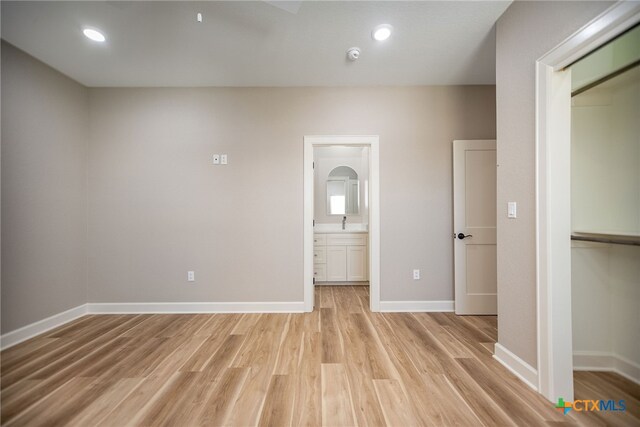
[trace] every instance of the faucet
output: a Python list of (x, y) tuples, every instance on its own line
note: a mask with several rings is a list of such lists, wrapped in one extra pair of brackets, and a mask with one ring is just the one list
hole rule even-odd
[(342, 230), (345, 230), (347, 217), (345, 216), (343, 216), (342, 223)]

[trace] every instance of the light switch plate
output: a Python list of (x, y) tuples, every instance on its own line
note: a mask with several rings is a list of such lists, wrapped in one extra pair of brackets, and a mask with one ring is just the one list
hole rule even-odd
[(213, 164), (215, 165), (220, 164), (220, 155), (218, 154), (214, 154), (213, 157)]
[(508, 218), (517, 218), (517, 203), (515, 202), (508, 202)]
[(229, 162), (227, 162), (228, 158), (227, 160), (227, 156), (226, 154), (222, 154), (220, 157), (220, 164), (225, 165)]

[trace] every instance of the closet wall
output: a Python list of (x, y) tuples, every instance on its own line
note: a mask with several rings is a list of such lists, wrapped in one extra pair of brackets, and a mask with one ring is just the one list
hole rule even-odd
[[(604, 83), (573, 97), (572, 114), (572, 224), (574, 232), (584, 232), (600, 238), (637, 240), (640, 235), (640, 85), (640, 67), (636, 67)], [(572, 300), (574, 368), (582, 370), (606, 369), (613, 370), (640, 381), (640, 284), (640, 246), (590, 242), (572, 241)]]

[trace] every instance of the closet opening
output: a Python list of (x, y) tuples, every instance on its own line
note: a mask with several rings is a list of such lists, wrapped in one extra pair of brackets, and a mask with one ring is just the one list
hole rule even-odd
[[(640, 297), (640, 25), (630, 30), (571, 65), (571, 294), (574, 400), (597, 399), (612, 400), (614, 406), (633, 404), (633, 395), (640, 390), (640, 334), (638, 310)], [(597, 414), (606, 422), (607, 410)]]

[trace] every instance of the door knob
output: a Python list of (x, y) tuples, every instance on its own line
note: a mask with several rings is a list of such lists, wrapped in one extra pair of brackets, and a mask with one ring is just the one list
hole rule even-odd
[(462, 240), (468, 237), (472, 237), (472, 235), (466, 235), (463, 233), (458, 233), (457, 238), (458, 236), (458, 239)]

